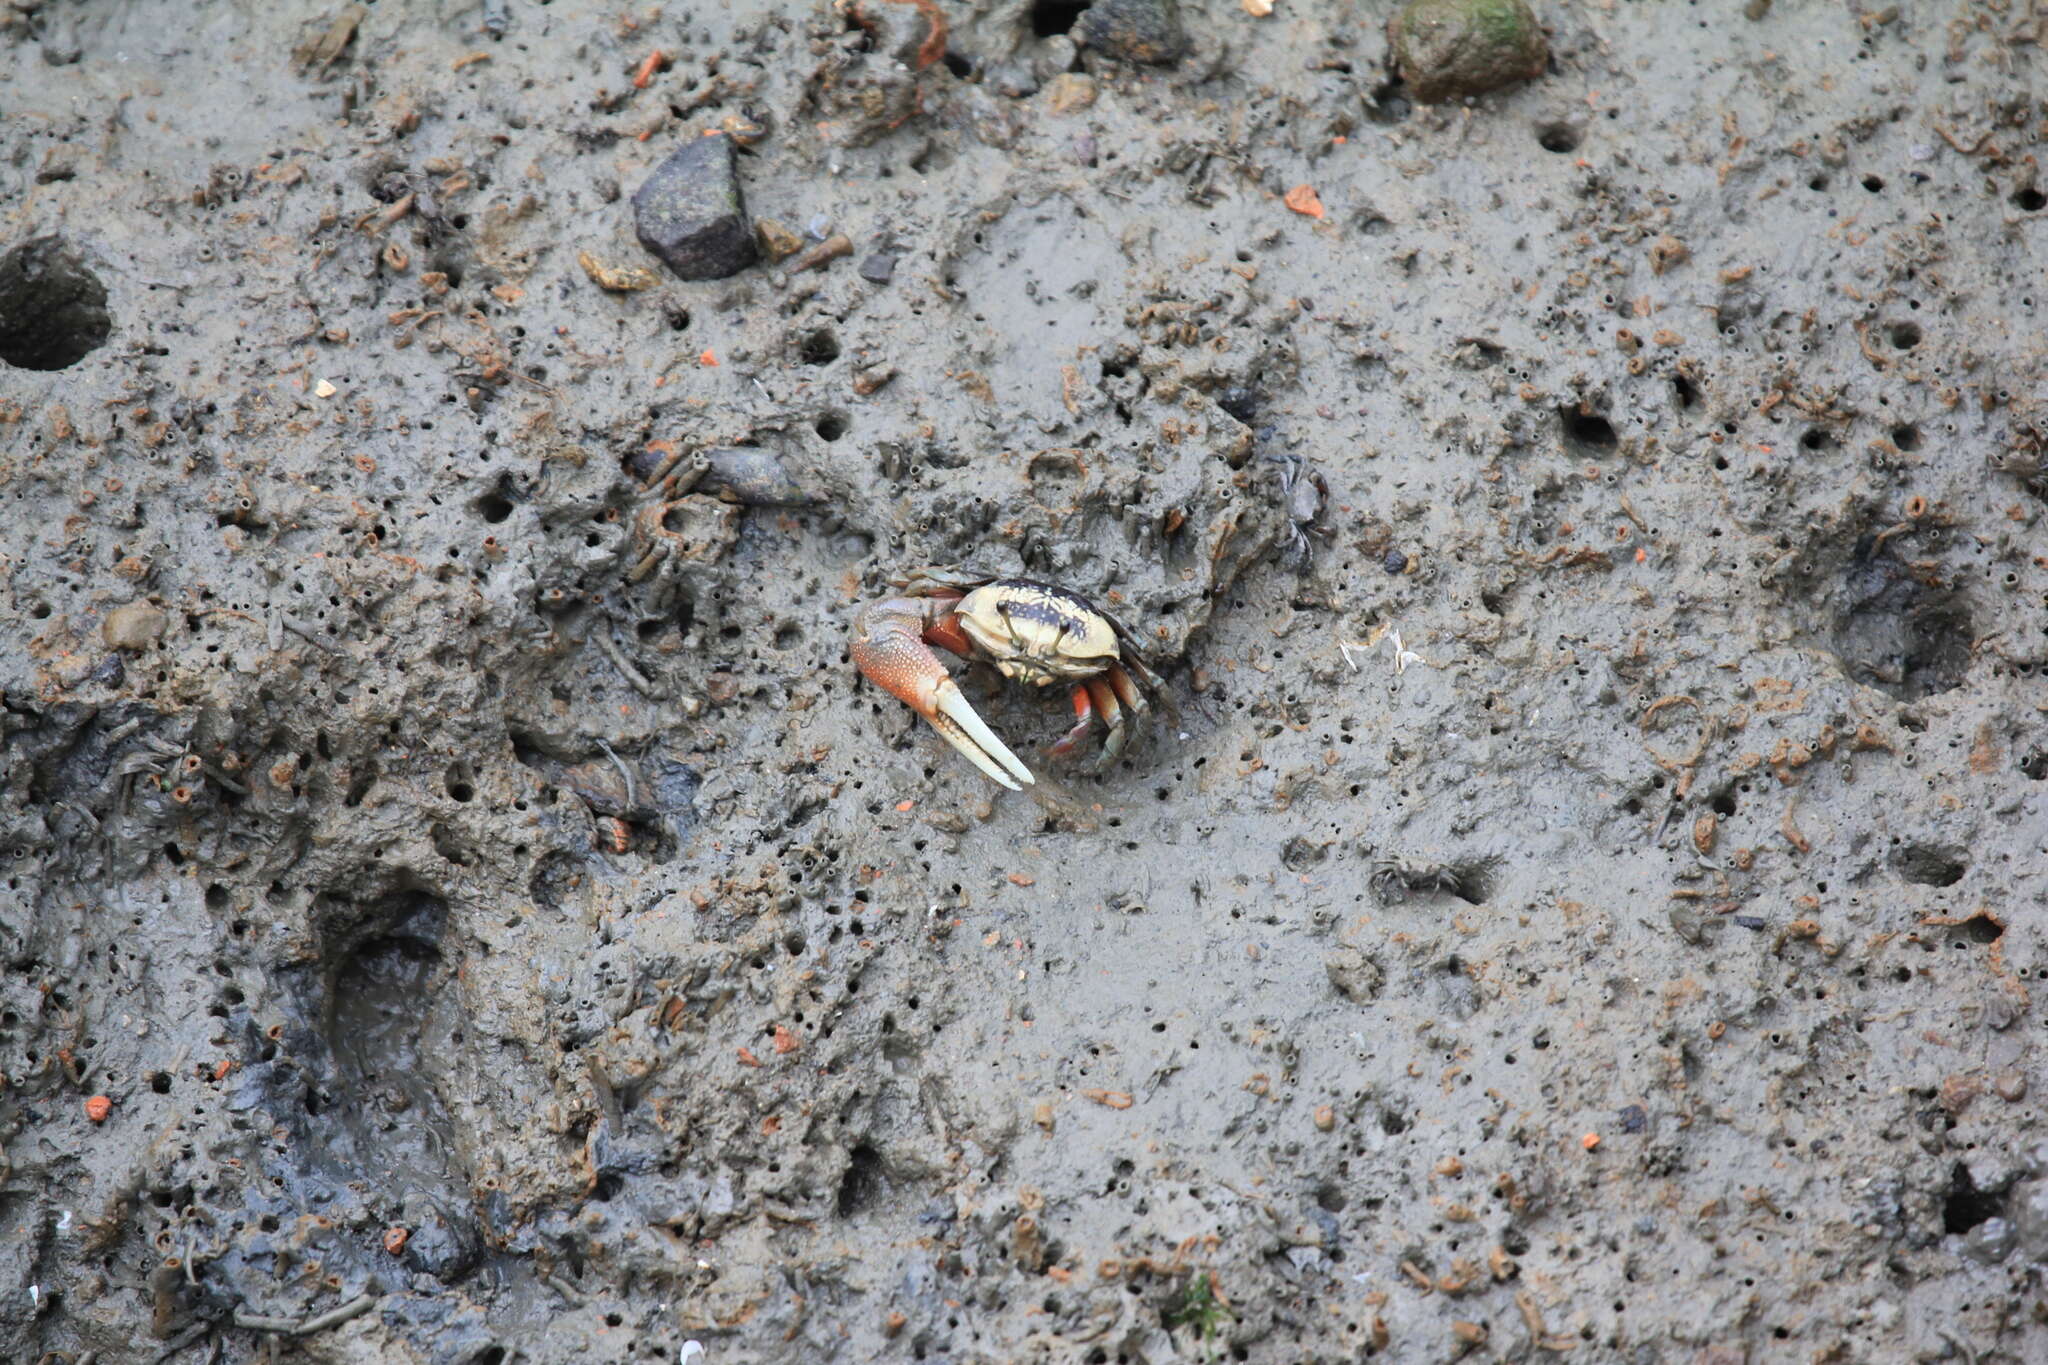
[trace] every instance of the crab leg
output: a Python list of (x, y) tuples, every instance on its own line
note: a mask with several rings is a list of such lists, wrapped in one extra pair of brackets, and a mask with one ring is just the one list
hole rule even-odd
[(1115, 691), (1106, 675), (1087, 679), (1084, 685), (1091, 695), (1096, 710), (1102, 717), (1106, 730), (1106, 738), (1102, 752), (1096, 763), (1097, 771), (1106, 768), (1119, 755), (1128, 737), (1123, 709)]
[(1015, 791), (1034, 781), (1031, 773), (976, 713), (926, 642), (929, 638), (950, 648), (957, 632), (948, 625), (953, 600), (896, 597), (870, 603), (856, 617), (850, 653), (861, 673), (921, 714), (953, 746), (993, 780)]
[(1087, 685), (1083, 683), (1076, 683), (1072, 691), (1072, 704), (1077, 718), (1076, 722), (1063, 738), (1051, 746), (1050, 752), (1061, 757), (1071, 752), (1089, 734), (1094, 718), (1094, 708)]

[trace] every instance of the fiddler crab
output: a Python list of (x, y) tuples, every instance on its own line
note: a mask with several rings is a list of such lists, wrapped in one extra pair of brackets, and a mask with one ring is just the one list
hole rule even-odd
[(1136, 718), (1149, 710), (1148, 693), (1161, 697), (1163, 683), (1145, 662), (1130, 631), (1078, 594), (1042, 582), (926, 568), (890, 581), (901, 593), (866, 604), (855, 617), (850, 655), (861, 673), (924, 716), (945, 739), (994, 781), (1015, 791), (1035, 781), (1030, 771), (979, 717), (929, 646), (937, 645), (972, 661), (989, 662), (1008, 679), (1037, 687), (1069, 682), (1076, 723), (1050, 750), (1057, 756), (1074, 751), (1099, 715), (1108, 733), (1097, 769), (1116, 759), (1129, 735), (1126, 713)]

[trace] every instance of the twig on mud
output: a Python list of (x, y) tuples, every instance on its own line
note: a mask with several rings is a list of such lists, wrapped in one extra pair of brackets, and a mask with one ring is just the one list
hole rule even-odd
[(629, 769), (603, 738), (598, 738), (598, 745), (617, 768), (625, 784), (626, 809), (630, 811), (637, 808), (634, 779)]
[(606, 636), (601, 628), (592, 632), (589, 637), (591, 641), (638, 693), (652, 700), (658, 695), (652, 683), (626, 660), (622, 653)]
[(316, 647), (332, 654), (338, 654), (342, 652), (338, 647), (327, 641), (318, 637), (311, 629), (288, 617), (283, 617), (280, 622), (283, 628), (299, 636)]
[(234, 1326), (247, 1330), (295, 1336), (309, 1335), (341, 1325), (365, 1312), (376, 1303), (376, 1295), (365, 1293), (327, 1312), (300, 1320), (239, 1313), (234, 1314)]

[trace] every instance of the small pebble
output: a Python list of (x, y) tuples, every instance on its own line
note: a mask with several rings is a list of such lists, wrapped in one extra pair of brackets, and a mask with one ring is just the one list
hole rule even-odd
[(1736, 915), (1733, 922), (1741, 927), (1754, 931), (1760, 931), (1766, 927), (1766, 921), (1762, 917), (1742, 915)]
[(1085, 46), (1119, 59), (1161, 66), (1179, 61), (1188, 51), (1189, 43), (1177, 0), (1100, 0), (1084, 9), (1073, 35)]
[(803, 246), (803, 238), (775, 219), (761, 218), (756, 221), (756, 230), (761, 248), (771, 261), (779, 261), (793, 254)]
[(1619, 1119), (1622, 1131), (1626, 1134), (1634, 1134), (1642, 1132), (1646, 1126), (1647, 1116), (1645, 1108), (1638, 1104), (1632, 1104), (1622, 1108), (1619, 1112)]
[(111, 648), (131, 652), (140, 652), (154, 645), (166, 628), (168, 617), (164, 611), (145, 601), (116, 608), (106, 616), (102, 624), (103, 641)]
[(736, 163), (737, 149), (733, 139), (721, 135), (692, 138), (660, 164), (633, 195), (636, 231), (641, 243), (684, 280), (724, 279), (755, 263), (759, 254), (754, 228), (747, 215)]
[(1383, 559), (1383, 568), (1389, 575), (1398, 575), (1406, 571), (1408, 563), (1408, 558), (1403, 552), (1389, 549)]
[(861, 264), (858, 272), (862, 278), (877, 284), (887, 284), (891, 281), (898, 258), (894, 254), (876, 253), (865, 259)]
[(1412, 98), (1428, 104), (1454, 100), (1543, 75), (1550, 55), (1543, 30), (1525, 0), (1412, 0), (1389, 21), (1390, 55)]

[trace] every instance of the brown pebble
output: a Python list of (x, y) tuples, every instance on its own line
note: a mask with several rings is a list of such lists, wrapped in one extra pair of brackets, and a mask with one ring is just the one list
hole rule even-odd
[(111, 648), (122, 651), (139, 652), (153, 646), (166, 628), (169, 616), (163, 610), (146, 602), (137, 602), (118, 607), (108, 614), (102, 624), (103, 641)]
[(761, 218), (756, 221), (756, 234), (763, 253), (772, 261), (779, 261), (797, 252), (802, 246), (802, 237), (775, 219)]
[(2008, 1071), (1998, 1076), (1994, 1082), (1994, 1088), (2001, 1099), (2009, 1102), (2016, 1102), (2023, 1098), (2027, 1091), (2027, 1078), (2017, 1071)]
[(853, 380), (853, 386), (856, 394), (865, 397), (888, 385), (898, 374), (896, 366), (883, 364), (869, 367), (857, 372)]
[(1336, 1123), (1336, 1116), (1334, 1110), (1331, 1106), (1325, 1105), (1317, 1108), (1314, 1112), (1313, 1120), (1316, 1128), (1320, 1131), (1328, 1132), (1332, 1130)]
[(1488, 1332), (1484, 1325), (1459, 1319), (1451, 1324), (1452, 1333), (1461, 1342), (1469, 1346), (1476, 1346), (1482, 1344), (1487, 1340)]
[(1063, 115), (1090, 106), (1095, 102), (1097, 91), (1093, 78), (1085, 74), (1069, 72), (1055, 77), (1045, 88), (1052, 112)]
[(883, 1329), (886, 1337), (893, 1338), (898, 1335), (907, 1323), (907, 1316), (898, 1310), (890, 1313), (885, 1320)]

